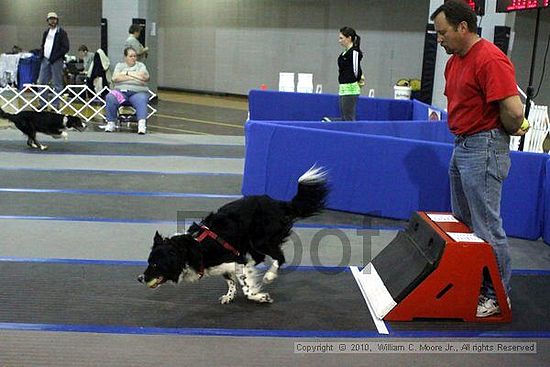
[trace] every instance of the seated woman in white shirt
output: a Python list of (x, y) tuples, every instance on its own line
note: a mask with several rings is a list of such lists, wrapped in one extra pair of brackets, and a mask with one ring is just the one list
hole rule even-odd
[(129, 101), (136, 111), (138, 122), (138, 134), (146, 134), (147, 105), (148, 106), (149, 95), (147, 83), (150, 77), (146, 67), (143, 63), (137, 61), (136, 50), (131, 47), (124, 48), (124, 62), (117, 64), (114, 71), (112, 78), (114, 85), (114, 90), (106, 96), (106, 113), (107, 125), (105, 129), (106, 132), (113, 132), (116, 128), (115, 122), (118, 116), (118, 106), (125, 100)]

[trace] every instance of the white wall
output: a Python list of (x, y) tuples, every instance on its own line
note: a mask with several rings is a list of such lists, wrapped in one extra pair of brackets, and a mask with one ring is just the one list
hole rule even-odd
[(382, 0), (349, 1), (339, 0), (303, 1), (293, 0), (212, 0), (208, 1), (160, 1), (159, 9), (159, 86), (241, 94), (247, 94), (249, 90), (265, 84), (271, 89), (278, 89), (278, 72), (309, 72), (314, 74), (314, 84), (322, 84), (324, 92), (337, 93), (337, 66), (336, 61), (341, 49), (337, 41), (339, 27), (348, 26), (354, 27), (362, 38), (361, 47), (366, 54), (362, 64), (367, 80), (367, 89), (374, 88), (378, 96), (393, 96), (393, 84), (400, 78), (421, 78), (424, 31), (427, 18), (429, 0), (420, 0), (412, 2), (399, 2), (399, 7), (395, 8), (396, 3)]
[[(536, 11), (516, 13), (514, 43), (511, 57), (516, 69), (516, 75), (519, 85), (524, 91), (527, 89), (531, 64), (536, 20)], [(544, 61), (544, 55), (550, 36), (550, 7), (541, 11), (539, 35), (535, 64), (533, 83), (535, 87), (541, 86), (539, 96), (534, 99), (537, 104), (550, 106), (550, 59), (546, 60), (546, 72), (542, 84), (540, 83)], [(548, 56), (550, 58), (550, 50)]]
[[(363, 66), (368, 82), (367, 88), (374, 88), (378, 96), (392, 96), (392, 87), (396, 80), (403, 77), (420, 77), (421, 73), (425, 26), (431, 13), (443, 0), (388, 1), (381, 0), (115, 0), (0, 0), (0, 52), (10, 51), (14, 43), (28, 50), (39, 47), (42, 33), (46, 28), (45, 13), (55, 10), (60, 16), (60, 24), (67, 29), (71, 44), (71, 54), (75, 54), (79, 45), (83, 43), (93, 50), (100, 46), (100, 19), (105, 14), (109, 14), (110, 56), (114, 64), (121, 59), (122, 44), (128, 35), (127, 30), (133, 17), (147, 18), (148, 27), (154, 21), (157, 25), (157, 36), (147, 35), (147, 45), (153, 49), (147, 63), (151, 74), (158, 73), (159, 85), (169, 87), (241, 94), (262, 84), (277, 88), (279, 71), (314, 72), (314, 84), (322, 84), (325, 92), (335, 93), (337, 89), (337, 73), (336, 58), (341, 49), (337, 43), (338, 29), (345, 25), (353, 26), (363, 38), (362, 47), (366, 54)], [(518, 83), (525, 89), (528, 81), (536, 11), (516, 13), (515, 24), (507, 18), (506, 25), (514, 27), (514, 43), (511, 57), (516, 67)], [(534, 83), (538, 86), (542, 69), (544, 52), (550, 29), (550, 9), (543, 9)], [(444, 52), (438, 51), (435, 104), (445, 107), (446, 101), (442, 98), (443, 68), (447, 57)], [(548, 66), (537, 103), (550, 105), (550, 66)], [(494, 11), (495, 0), (486, 0), (488, 13)], [(482, 22), (483, 30), (489, 30), (489, 15)]]
[(78, 47), (82, 44), (86, 44), (91, 51), (100, 47), (100, 33), (101, 5), (98, 0), (75, 1), (71, 0), (23, 0), (19, 1), (7, 0), (0, 0), (0, 52), (10, 51), (13, 45), (17, 45), (26, 50), (32, 50), (40, 47), (42, 34), (48, 27), (46, 19), (47, 12), (55, 11), (59, 17), (59, 24), (67, 31), (70, 43), (70, 54), (76, 55)]
[(102, 0), (102, 17), (107, 19), (108, 29), (108, 53), (113, 69), (117, 62), (123, 62), (123, 52), (124, 44), (129, 35), (128, 31), (133, 18), (142, 18), (146, 20), (146, 33), (145, 35), (146, 45), (149, 49), (148, 58), (144, 61), (150, 74), (150, 80), (148, 85), (151, 90), (156, 91), (157, 87), (157, 62), (158, 56), (157, 45), (158, 37), (151, 33), (153, 23), (157, 24), (157, 9), (158, 1), (154, 0)]

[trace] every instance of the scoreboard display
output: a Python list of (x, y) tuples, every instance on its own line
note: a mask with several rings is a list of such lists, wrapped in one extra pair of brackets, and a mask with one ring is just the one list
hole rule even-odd
[(483, 16), (485, 12), (485, 1), (483, 0), (484, 1), (465, 0), (466, 4), (467, 2), (468, 4), (477, 15)]
[[(483, 16), (485, 13), (485, 0), (462, 0), (469, 5), (476, 14), (476, 15)], [(444, 2), (450, 1), (448, 0), (444, 0)]]
[(516, 11), (529, 10), (539, 8), (545, 8), (550, 6), (550, 0), (496, 0), (496, 12), (511, 12)]

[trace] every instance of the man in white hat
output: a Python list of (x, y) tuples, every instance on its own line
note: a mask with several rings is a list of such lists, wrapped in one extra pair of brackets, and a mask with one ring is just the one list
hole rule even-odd
[[(38, 83), (44, 85), (53, 82), (54, 90), (58, 93), (64, 88), (63, 66), (64, 58), (70, 48), (68, 36), (64, 29), (58, 26), (58, 15), (54, 12), (49, 12), (47, 15), (48, 28), (43, 34), (41, 46), (41, 50), (43, 58), (41, 64)], [(52, 101), (53, 106), (59, 106), (59, 100)]]

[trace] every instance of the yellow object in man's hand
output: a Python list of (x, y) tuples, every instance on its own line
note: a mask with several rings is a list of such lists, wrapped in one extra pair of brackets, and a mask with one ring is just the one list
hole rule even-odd
[(530, 125), (529, 121), (525, 118), (524, 118), (522, 123), (520, 127), (521, 130), (526, 132), (527, 131), (529, 130), (530, 126)]

